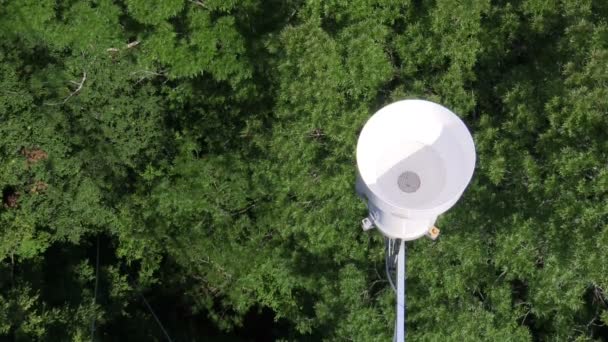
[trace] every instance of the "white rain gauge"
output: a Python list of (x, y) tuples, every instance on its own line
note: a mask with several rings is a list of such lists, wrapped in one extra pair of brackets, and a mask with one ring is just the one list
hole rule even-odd
[[(393, 341), (398, 342), (405, 341), (406, 329), (406, 242), (425, 236), (436, 239), (440, 230), (434, 226), (437, 217), (454, 205), (461, 196), (472, 177), (476, 159), (475, 146), (469, 130), (457, 115), (439, 104), (422, 100), (403, 100), (391, 104), (379, 110), (367, 121), (359, 136), (356, 154), (358, 171), (356, 185), (357, 194), (367, 203), (369, 214), (362, 222), (363, 229), (368, 230), (376, 226), (385, 237), (387, 277), (397, 294), (395, 331)], [(392, 279), (396, 272), (397, 287)]]

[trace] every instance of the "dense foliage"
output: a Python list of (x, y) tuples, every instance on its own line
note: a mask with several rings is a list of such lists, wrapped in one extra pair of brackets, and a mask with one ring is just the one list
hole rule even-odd
[(424, 239), (410, 243), (408, 294), (408, 336), (410, 341), (608, 341), (608, 2), (601, 0), (242, 0), (0, 0), (0, 318), (0, 337), (17, 341), (116, 340), (162, 340), (166, 337), (147, 307), (149, 302), (173, 340), (252, 339), (390, 341), (394, 322), (394, 296), (383, 273), (383, 243), (379, 234), (362, 232), (358, 225), (367, 210), (354, 194), (356, 138), (366, 119), (381, 106), (401, 98), (422, 98), (440, 102), (460, 115), (473, 132), (479, 158), (474, 180), (457, 206), (437, 222), (444, 234), (435, 242)]

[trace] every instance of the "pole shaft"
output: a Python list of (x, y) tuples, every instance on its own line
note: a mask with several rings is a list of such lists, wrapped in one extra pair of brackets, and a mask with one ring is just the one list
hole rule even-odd
[(396, 342), (405, 342), (405, 307), (406, 303), (405, 294), (405, 241), (401, 239), (400, 246), (398, 255), (397, 270), (397, 327)]

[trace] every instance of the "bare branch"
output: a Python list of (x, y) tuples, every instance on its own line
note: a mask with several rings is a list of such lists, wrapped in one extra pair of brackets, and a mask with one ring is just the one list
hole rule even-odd
[(58, 103), (49, 103), (45, 105), (55, 106), (59, 105), (64, 104), (71, 98), (79, 93), (82, 89), (85, 82), (87, 78), (87, 74), (86, 71), (83, 71), (83, 75), (80, 81), (81, 82), (71, 81), (69, 82), (77, 86), (77, 88), (66, 97), (62, 102)]
[(194, 4), (202, 7), (208, 9), (207, 5), (204, 2), (195, 0), (190, 0), (190, 2)]
[(132, 72), (131, 71), (130, 75), (142, 74), (147, 75), (161, 76), (165, 76), (165, 74), (163, 70), (162, 70), (159, 72), (148, 70), (140, 70)]
[(130, 73), (131, 76), (138, 75), (136, 74), (140, 74), (142, 75), (135, 84), (137, 85), (147, 79), (149, 79), (156, 76), (165, 77), (165, 72), (164, 70), (160, 70), (159, 72), (147, 70), (139, 70)]
[(134, 41), (127, 44), (126, 48), (129, 49), (135, 47), (140, 44), (140, 41), (136, 40), (138, 41)]
[(69, 95), (63, 100), (63, 103), (66, 103), (70, 98), (79, 93), (82, 89), (87, 77), (86, 71), (83, 71), (83, 75), (81, 80), (80, 83), (75, 83), (77, 82), (71, 81), (75, 84), (77, 84), (77, 88)]
[(526, 313), (521, 322), (520, 325), (523, 325), (524, 323), (531, 311), (531, 309), (529, 309)]
[[(137, 46), (142, 42), (138, 40), (135, 41), (127, 43), (124, 49), (129, 49), (133, 48)], [(112, 48), (108, 48), (105, 50), (109, 53), (113, 53), (114, 54), (120, 52), (121, 50), (120, 48), (110, 47)]]

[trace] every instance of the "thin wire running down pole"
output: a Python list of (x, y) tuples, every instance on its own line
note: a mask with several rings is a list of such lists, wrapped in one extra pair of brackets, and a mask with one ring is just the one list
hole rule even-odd
[(387, 278), (391, 287), (396, 295), (397, 289), (393, 281), (393, 272), (395, 272), (395, 267), (396, 257), (393, 253), (393, 249), (395, 248), (395, 244), (394, 240), (385, 237), (385, 270)]
[(398, 256), (397, 269), (397, 312), (396, 327), (395, 342), (404, 342), (406, 335), (406, 299), (405, 295), (406, 285), (406, 253), (407, 253), (405, 241), (401, 239)]

